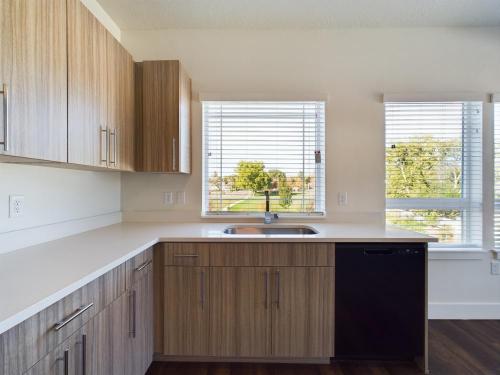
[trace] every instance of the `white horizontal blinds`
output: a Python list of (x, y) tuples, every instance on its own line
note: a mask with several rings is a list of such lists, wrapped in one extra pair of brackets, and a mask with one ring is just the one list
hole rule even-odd
[(456, 246), (475, 246), (481, 244), (482, 146), (482, 102), (386, 102), (385, 107), (386, 145), (386, 223), (402, 226), (408, 229), (438, 237), (441, 243)]
[(494, 234), (495, 248), (500, 250), (500, 97), (495, 96), (496, 100), (494, 104), (494, 147), (495, 157), (494, 161), (495, 165), (495, 197), (494, 224)]
[(294, 214), (320, 214), (324, 212), (324, 142), (325, 108), (324, 102), (289, 102), (205, 101), (203, 107), (205, 172), (204, 170), (204, 208), (206, 214), (229, 214), (262, 213), (265, 209), (265, 190), (270, 190), (271, 211)]

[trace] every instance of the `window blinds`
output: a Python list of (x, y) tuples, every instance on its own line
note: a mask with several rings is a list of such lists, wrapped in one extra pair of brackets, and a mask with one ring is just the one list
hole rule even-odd
[(438, 237), (441, 243), (456, 246), (476, 246), (481, 244), (482, 198), (482, 102), (386, 102), (385, 107), (386, 145), (386, 223), (402, 226), (408, 229)]
[(315, 215), (324, 213), (325, 200), (324, 195), (325, 170), (324, 155), (325, 103), (316, 101), (294, 102), (203, 101), (204, 171), (203, 185), (204, 195), (204, 214), (243, 214), (262, 213), (265, 209), (265, 190), (270, 190), (271, 211), (296, 215)]
[(500, 249), (500, 96), (495, 96), (494, 111), (494, 166), (495, 173), (494, 194), (495, 195), (494, 202), (494, 244), (496, 249)]

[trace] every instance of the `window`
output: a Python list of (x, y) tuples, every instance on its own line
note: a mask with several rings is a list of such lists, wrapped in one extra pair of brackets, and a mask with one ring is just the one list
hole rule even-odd
[(262, 214), (265, 210), (265, 190), (270, 192), (270, 211), (292, 216), (321, 215), (325, 213), (325, 165), (324, 160), (325, 102), (277, 102), (203, 101), (204, 168), (203, 189), (203, 213), (207, 215)]
[(494, 169), (495, 172), (494, 177), (495, 181), (494, 186), (494, 243), (495, 249), (500, 250), (500, 96), (496, 95), (495, 97), (494, 110), (494, 152), (495, 156), (494, 161), (495, 166)]
[(480, 246), (482, 239), (482, 102), (455, 102), (385, 102), (386, 150), (386, 222), (440, 238), (440, 246), (464, 247)]

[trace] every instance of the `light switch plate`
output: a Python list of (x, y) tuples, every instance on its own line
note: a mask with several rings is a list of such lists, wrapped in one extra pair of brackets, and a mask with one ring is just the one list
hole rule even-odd
[(186, 192), (184, 191), (177, 191), (175, 195), (176, 195), (175, 200), (176, 204), (178, 204), (182, 205), (186, 204)]
[(494, 275), (500, 275), (500, 261), (494, 260), (491, 263), (491, 274)]
[(348, 202), (347, 192), (339, 192), (338, 195), (338, 205), (341, 206), (346, 206)]
[(20, 195), (10, 195), (9, 198), (9, 217), (11, 218), (15, 218), (22, 217), (24, 214), (24, 196)]
[(169, 206), (174, 204), (174, 196), (173, 192), (165, 192), (164, 195), (164, 205), (165, 205)]

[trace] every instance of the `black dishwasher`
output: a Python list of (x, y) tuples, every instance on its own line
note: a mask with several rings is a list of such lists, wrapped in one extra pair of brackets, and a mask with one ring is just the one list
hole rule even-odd
[(426, 243), (336, 243), (336, 271), (335, 323), (335, 351), (337, 359), (411, 359), (423, 355), (424, 345), (425, 309), (426, 298), (425, 285), (425, 261)]

